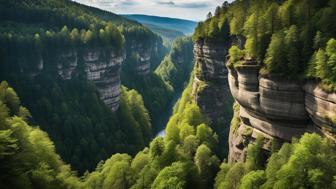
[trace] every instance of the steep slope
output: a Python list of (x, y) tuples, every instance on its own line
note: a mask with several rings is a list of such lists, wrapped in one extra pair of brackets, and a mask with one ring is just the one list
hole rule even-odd
[(228, 151), (227, 142), (228, 137), (230, 120), (233, 114), (232, 109), (233, 100), (229, 88), (227, 80), (227, 70), (223, 61), (228, 54), (228, 49), (231, 42), (223, 43), (218, 43), (209, 41), (207, 42), (201, 40), (195, 41), (194, 49), (195, 61), (196, 59), (195, 68), (195, 72), (193, 88), (193, 99), (197, 105), (201, 108), (203, 114), (207, 115), (210, 118), (211, 126), (220, 137), (220, 144), (223, 146), (221, 156), (225, 157)]
[(156, 127), (159, 128), (159, 133), (164, 134), (164, 130), (173, 112), (173, 108), (176, 102), (178, 101), (182, 94), (183, 90), (187, 84), (188, 80), (190, 77), (193, 67), (194, 63), (193, 56), (193, 43), (191, 37), (181, 37), (183, 38), (178, 38), (173, 42), (173, 46), (170, 52), (163, 60), (159, 66), (155, 71), (155, 74), (159, 76), (173, 92), (173, 97), (169, 105), (166, 109), (165, 113), (161, 114), (155, 125), (159, 125)]
[(173, 45), (169, 55), (167, 55), (161, 63), (159, 67), (154, 72), (161, 77), (163, 81), (164, 81), (176, 91), (182, 90), (187, 82), (193, 67), (193, 43), (191, 37), (184, 37), (176, 39), (173, 43)]

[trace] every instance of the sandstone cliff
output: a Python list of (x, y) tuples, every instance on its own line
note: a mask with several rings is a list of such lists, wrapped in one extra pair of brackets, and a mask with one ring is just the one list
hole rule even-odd
[(227, 80), (227, 70), (223, 61), (227, 55), (228, 51), (227, 52), (228, 46), (210, 43), (204, 43), (199, 41), (194, 43), (194, 49), (195, 63), (193, 84), (192, 91), (192, 99), (200, 108), (203, 114), (208, 117), (212, 128), (219, 136), (219, 141), (222, 148), (220, 154), (223, 158), (227, 156), (228, 150), (227, 144), (230, 121), (232, 117), (232, 106), (233, 100), (229, 88)]
[(192, 95), (194, 100), (199, 106), (204, 114), (206, 114), (210, 119), (211, 123), (217, 124), (221, 124), (221, 127), (225, 127), (225, 124), (228, 124), (232, 113), (230, 111), (232, 104), (232, 100), (227, 81), (227, 70), (224, 61), (223, 61), (227, 55), (227, 46), (223, 45), (209, 43), (205, 43), (200, 41), (194, 43), (195, 69)]
[[(121, 65), (124, 60), (124, 56), (120, 53), (112, 49), (96, 48), (89, 48), (85, 49), (81, 49), (58, 51), (54, 54), (58, 75), (65, 80), (70, 80), (75, 74), (79, 74), (82, 72), (85, 74), (87, 79), (95, 84), (101, 98), (104, 102), (112, 111), (116, 111), (119, 107), (120, 91), (120, 71)], [(39, 61), (38, 67), (32, 76), (35, 76), (44, 70), (44, 61), (42, 57)]]
[(318, 85), (313, 83), (293, 80), (287, 80), (273, 76), (265, 76), (259, 74), (260, 68), (256, 62), (245, 60), (242, 64), (234, 67), (228, 66), (228, 79), (231, 92), (233, 97), (240, 106), (240, 110), (238, 115), (241, 121), (237, 127), (231, 128), (229, 144), (230, 148), (229, 161), (235, 161), (244, 160), (247, 145), (255, 140), (258, 135), (264, 136), (264, 148), (266, 152), (271, 150), (274, 141), (279, 142), (290, 142), (294, 137), (299, 138), (304, 132), (316, 132), (331, 137), (336, 124), (332, 122), (332, 118), (336, 115), (336, 93), (330, 94), (323, 91)]
[(135, 74), (139, 76), (143, 76), (144, 77), (149, 75), (151, 71), (160, 63), (163, 58), (165, 54), (162, 39), (154, 34), (149, 36), (140, 36), (134, 37), (135, 34), (125, 33), (126, 42), (125, 45), (126, 54), (125, 55), (125, 64), (123, 64), (123, 71), (128, 70), (129, 74)]

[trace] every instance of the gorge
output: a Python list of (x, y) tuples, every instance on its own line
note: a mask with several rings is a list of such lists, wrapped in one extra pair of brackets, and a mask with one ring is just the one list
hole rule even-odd
[[(336, 111), (336, 25), (332, 18), (336, 17), (336, 1), (288, 0), (239, 0), (224, 3), (208, 14), (206, 20), (199, 22), (192, 36), (181, 36), (167, 43), (168, 38), (185, 27), (193, 27), (195, 23), (191, 21), (150, 16), (146, 16), (151, 22), (159, 19), (160, 23), (154, 27), (134, 21), (110, 12), (68, 0), (30, 0), (0, 1), (0, 66), (0, 188), (9, 189), (61, 188), (108, 189), (239, 189), (336, 188), (336, 147), (335, 143)], [(179, 6), (188, 7), (192, 5), (174, 1), (157, 7)], [(163, 21), (180, 28), (159, 28)], [(148, 1), (133, 1), (126, 6), (134, 6)], [(126, 17), (142, 17), (140, 14)]]

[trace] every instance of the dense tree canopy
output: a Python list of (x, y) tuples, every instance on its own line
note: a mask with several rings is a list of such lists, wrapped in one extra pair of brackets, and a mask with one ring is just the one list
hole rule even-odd
[(173, 43), (172, 48), (170, 54), (166, 56), (159, 66), (155, 71), (156, 74), (160, 76), (163, 80), (175, 90), (181, 90), (188, 79), (192, 70), (193, 66), (193, 45), (191, 37), (185, 37), (181, 38), (177, 38)]
[[(0, 80), (8, 80), (21, 96), (23, 104), (31, 110), (33, 116), (32, 123), (38, 125), (50, 135), (51, 139), (55, 142), (56, 150), (68, 164), (69, 163), (81, 173), (94, 168), (98, 162), (117, 152), (134, 154), (147, 145), (152, 137), (152, 118), (162, 112), (171, 95), (169, 89), (159, 77), (153, 74), (145, 81), (134, 78), (134, 72), (128, 73), (125, 77), (123, 84), (135, 84), (126, 86), (141, 93), (123, 88), (120, 103), (120, 108), (116, 113), (112, 113), (106, 105), (99, 99), (96, 86), (85, 79), (84, 64), (80, 55), (82, 51), (89, 49), (95, 49), (107, 51), (113, 50), (117, 55), (122, 56), (125, 49), (129, 49), (134, 44), (141, 44), (144, 49), (152, 49), (152, 65), (158, 65), (165, 53), (162, 44), (162, 39), (146, 28), (139, 24), (109, 12), (79, 4), (68, 0), (30, 0), (8, 1), (0, 0), (0, 45), (7, 48), (0, 48)], [(59, 77), (57, 68), (59, 61), (67, 68), (67, 64), (58, 58), (64, 53), (75, 51), (80, 56), (76, 57), (78, 65), (75, 76), (68, 82)], [(136, 67), (136, 62), (129, 56), (126, 61), (132, 68)], [(154, 46), (158, 48), (154, 54)], [(131, 51), (139, 51), (139, 49), (131, 49)]]
[(230, 188), (296, 188), (335, 188), (335, 179), (334, 177), (336, 170), (333, 165), (336, 163), (335, 158), (335, 151), (336, 149), (334, 143), (324, 137), (324, 139), (316, 134), (306, 134), (299, 140), (295, 141), (291, 144), (286, 143), (278, 151), (273, 153), (267, 162), (266, 168), (255, 166), (251, 167), (249, 163), (251, 159), (258, 159), (258, 154), (256, 150), (262, 148), (256, 144), (249, 146), (249, 148), (255, 148), (255, 150), (249, 150), (246, 163), (225, 164), (221, 165), (221, 170), (218, 174), (216, 180), (215, 188), (221, 189)]
[[(336, 4), (335, 0), (321, 1), (316, 1), (304, 0), (300, 1), (292, 0), (281, 1), (255, 0), (245, 0), (243, 1), (235, 1), (228, 6), (222, 7), (214, 16), (199, 24), (195, 31), (194, 40), (217, 41), (224, 41), (227, 43), (233, 43), (239, 46), (244, 46), (244, 54), (241, 58), (257, 60), (263, 67), (262, 74), (275, 74), (290, 78), (303, 78), (306, 70), (315, 66), (307, 66), (311, 57), (316, 58), (317, 50), (326, 48), (326, 42), (336, 37), (335, 30), (336, 26), (332, 19), (336, 14)], [(313, 74), (309, 75), (323, 81), (327, 89), (333, 88), (335, 80), (330, 74), (323, 79)], [(226, 27), (218, 29), (218, 24), (213, 24), (219, 20), (227, 20), (229, 23), (229, 29)], [(217, 36), (213, 33), (227, 32), (229, 30), (231, 35), (223, 35)], [(328, 70), (334, 70), (331, 62)], [(323, 59), (322, 52), (320, 52), (318, 57)], [(313, 60), (309, 62), (317, 62)]]

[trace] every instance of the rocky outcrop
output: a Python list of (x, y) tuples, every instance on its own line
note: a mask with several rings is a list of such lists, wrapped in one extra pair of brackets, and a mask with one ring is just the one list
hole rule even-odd
[[(218, 125), (227, 130), (228, 131), (229, 126), (229, 122), (232, 116), (232, 98), (229, 89), (227, 81), (227, 71), (224, 60), (227, 55), (227, 46), (223, 45), (219, 45), (210, 43), (204, 43), (200, 41), (194, 44), (194, 52), (196, 68), (195, 73), (192, 92), (193, 98), (197, 105), (201, 108), (202, 112), (210, 118), (211, 123)], [(227, 127), (225, 128), (225, 124)]]
[(303, 81), (287, 80), (273, 76), (267, 76), (259, 75), (260, 66), (256, 62), (245, 60), (242, 64), (235, 67), (228, 67), (229, 72), (228, 77), (229, 84), (232, 95), (240, 107), (239, 117), (241, 121), (239, 125), (238, 129), (231, 129), (230, 138), (230, 148), (229, 161), (238, 161), (244, 159), (247, 145), (255, 140), (258, 135), (264, 137), (264, 148), (267, 152), (271, 150), (273, 140), (280, 142), (290, 142), (294, 137), (298, 138), (303, 134), (307, 132), (314, 132), (326, 135), (333, 135), (325, 131), (334, 132), (335, 125), (330, 118), (333, 118), (336, 114), (336, 93), (330, 94), (325, 92), (315, 84), (309, 83), (305, 84)]
[[(119, 107), (120, 93), (120, 73), (121, 65), (124, 60), (124, 56), (112, 49), (100, 48), (92, 48), (90, 49), (80, 49), (59, 51), (54, 55), (55, 59), (57, 71), (58, 75), (65, 80), (69, 80), (72, 79), (75, 73), (79, 74), (82, 70), (85, 75), (87, 79), (95, 84), (101, 98), (107, 106), (111, 108), (112, 111), (116, 111)], [(31, 75), (34, 77), (44, 70), (44, 61), (42, 57), (41, 57), (38, 62), (36, 71)]]
[(194, 44), (194, 53), (196, 62), (197, 76), (200, 80), (209, 81), (225, 81), (227, 77), (227, 71), (224, 60), (228, 53), (228, 47), (224, 45), (215, 44), (209, 43), (204, 43), (203, 41), (199, 41)]
[(120, 76), (120, 71), (121, 65), (123, 61), (123, 56), (118, 55), (115, 51), (111, 50), (101, 49), (88, 49), (83, 51), (83, 62), (85, 66), (85, 72), (87, 75), (87, 79), (95, 83), (100, 95), (100, 97), (104, 102), (104, 103), (112, 109), (112, 111), (116, 111), (119, 107), (120, 93), (120, 83), (121, 85)]
[(157, 49), (156, 45), (154, 45), (148, 48), (144, 44), (140, 43), (137, 41), (133, 40), (131, 43), (130, 48), (128, 51), (127, 56), (131, 56), (135, 54), (136, 54), (137, 58), (136, 64), (135, 67), (136, 74), (140, 75), (145, 76), (149, 74), (151, 70), (151, 57), (154, 50), (155, 53), (155, 49)]
[(75, 50), (70, 50), (68, 51), (56, 53), (58, 54), (57, 59), (57, 67), (58, 73), (63, 79), (68, 80), (72, 78), (72, 75), (78, 64), (78, 58), (77, 51)]
[(324, 135), (336, 141), (335, 132), (336, 134), (336, 93), (331, 93), (325, 92), (317, 83), (311, 82), (307, 82), (304, 87), (305, 93), (305, 107), (312, 121), (323, 134)]

